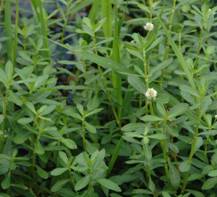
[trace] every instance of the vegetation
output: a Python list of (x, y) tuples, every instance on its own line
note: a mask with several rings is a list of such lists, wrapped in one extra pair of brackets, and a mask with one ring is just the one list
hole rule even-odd
[(0, 6), (0, 197), (120, 197), (124, 196), (135, 197), (215, 197), (217, 190), (217, 52), (217, 13), (216, 2), (208, 0), (64, 0), (1, 0)]

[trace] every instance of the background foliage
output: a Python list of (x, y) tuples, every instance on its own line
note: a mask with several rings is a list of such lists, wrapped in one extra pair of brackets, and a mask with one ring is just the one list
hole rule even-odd
[[(115, 197), (127, 196), (140, 197), (146, 196), (179, 197), (215, 197), (217, 190), (217, 144), (216, 140), (217, 130), (217, 65), (216, 2), (205, 0), (102, 0), (2, 0), (0, 4), (0, 152), (0, 197), (34, 197), (38, 196), (67, 197), (77, 196), (96, 197), (108, 196)], [(144, 96), (148, 88), (154, 88), (158, 93), (155, 100), (149, 100)], [(154, 24), (154, 31), (145, 31), (144, 26), (148, 21)]]

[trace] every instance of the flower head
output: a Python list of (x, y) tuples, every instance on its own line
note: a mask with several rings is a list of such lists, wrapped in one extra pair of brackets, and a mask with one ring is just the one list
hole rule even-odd
[(152, 23), (148, 22), (144, 25), (144, 29), (147, 31), (152, 31), (154, 29), (154, 25)]
[(146, 92), (145, 93), (145, 97), (146, 95), (147, 99), (151, 100), (152, 99), (156, 99), (157, 95), (157, 91), (153, 88), (148, 88)]

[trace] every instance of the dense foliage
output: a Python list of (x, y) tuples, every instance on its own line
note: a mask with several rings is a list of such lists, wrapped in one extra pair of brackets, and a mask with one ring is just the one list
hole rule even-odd
[(173, 197), (215, 197), (217, 190), (217, 51), (217, 9), (216, 2), (209, 0), (7, 0), (0, 0), (0, 197), (119, 197), (123, 196), (136, 197)]

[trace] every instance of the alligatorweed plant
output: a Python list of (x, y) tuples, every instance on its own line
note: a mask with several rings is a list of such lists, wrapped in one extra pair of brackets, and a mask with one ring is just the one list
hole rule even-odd
[(216, 146), (217, 124), (217, 105), (216, 28), (217, 24), (216, 13), (216, 1), (184, 0), (34, 0), (1, 0), (0, 5), (0, 149), (0, 196), (5, 197), (60, 197), (101, 197), (105, 196), (118, 197), (126, 196), (141, 197), (147, 196), (160, 197), (206, 197), (216, 197), (217, 188), (217, 150)]

